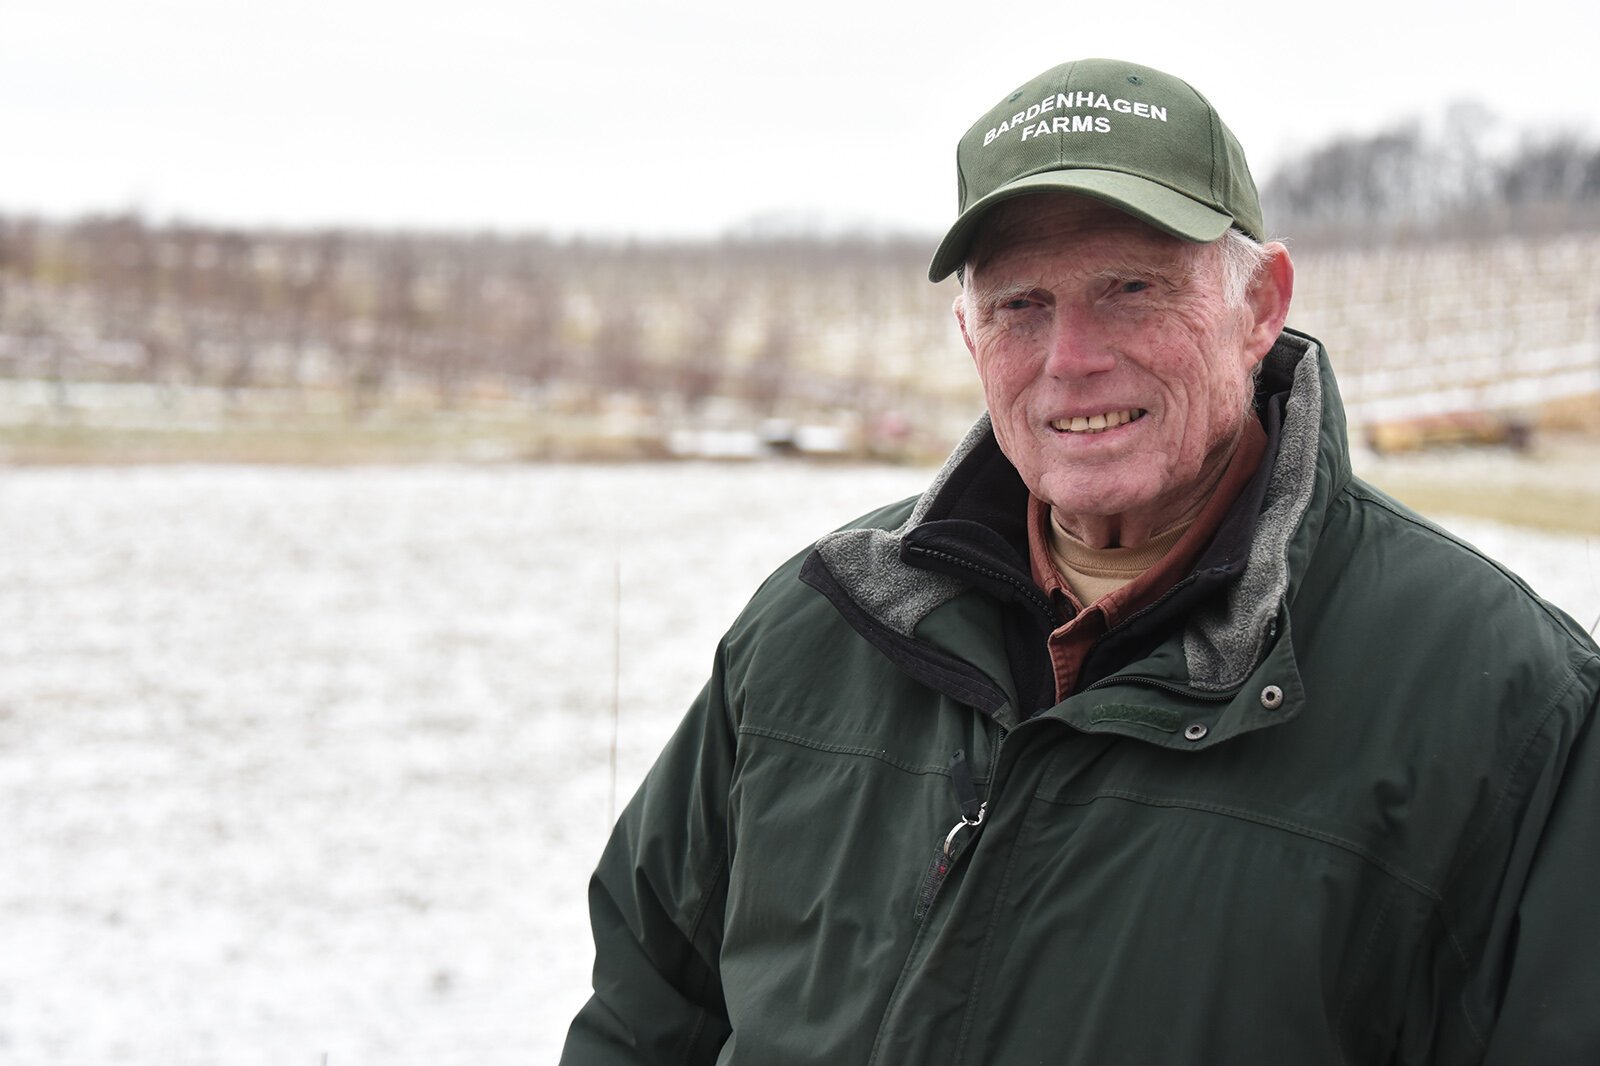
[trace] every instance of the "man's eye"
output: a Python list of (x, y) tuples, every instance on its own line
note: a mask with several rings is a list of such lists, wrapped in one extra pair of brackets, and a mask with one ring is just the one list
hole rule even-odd
[(1004, 302), (1001, 307), (1007, 310), (1021, 310), (1026, 308), (1030, 305), (1032, 301), (1025, 297), (1015, 297)]
[(1140, 280), (1129, 280), (1121, 283), (1119, 287), (1119, 291), (1125, 293), (1134, 293), (1146, 290), (1150, 287), (1148, 282)]

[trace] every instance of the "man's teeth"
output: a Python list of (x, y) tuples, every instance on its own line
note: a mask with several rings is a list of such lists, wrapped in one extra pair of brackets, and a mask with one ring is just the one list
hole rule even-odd
[(1078, 433), (1096, 433), (1128, 423), (1144, 413), (1141, 409), (1128, 409), (1087, 416), (1079, 416), (1069, 419), (1054, 420), (1051, 427), (1059, 431)]

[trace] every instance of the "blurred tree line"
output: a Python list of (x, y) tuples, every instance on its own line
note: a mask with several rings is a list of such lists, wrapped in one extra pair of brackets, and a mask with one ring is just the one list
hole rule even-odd
[(151, 221), (131, 214), (58, 221), (0, 215), (0, 375), (219, 387), (223, 389), (338, 387), (355, 413), (368, 409), (396, 388), (428, 387), (440, 406), (451, 407), (475, 393), (519, 394), (581, 408), (621, 394), (698, 408), (715, 396), (729, 397), (766, 416), (797, 400), (809, 406), (850, 405), (919, 386), (902, 352), (906, 323), (925, 323), (913, 347), (938, 346), (948, 299), (904, 283), (924, 266), (925, 242), (899, 238), (749, 238), (700, 243), (639, 243), (519, 236), (245, 230)]
[(1282, 165), (1262, 187), (1263, 207), (1273, 231), (1307, 240), (1344, 244), (1405, 239), (1444, 239), (1512, 234), (1539, 235), (1600, 228), (1600, 143), (1573, 131), (1535, 132), (1505, 130), (1482, 105), (1459, 102), (1434, 121), (1408, 120), (1375, 132), (1334, 137)]

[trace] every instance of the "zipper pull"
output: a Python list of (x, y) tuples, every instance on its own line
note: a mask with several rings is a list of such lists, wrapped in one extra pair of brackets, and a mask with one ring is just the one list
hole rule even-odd
[(987, 804), (980, 801), (964, 749), (958, 749), (952, 756), (949, 764), (952, 785), (961, 819), (950, 831), (944, 841), (943, 852), (947, 858), (951, 856), (952, 846), (956, 837), (963, 828), (970, 826), (975, 827), (981, 825), (986, 814)]
[(975, 817), (969, 820), (965, 817), (952, 828), (946, 837), (943, 846), (943, 853), (946, 858), (952, 858), (952, 846), (957, 836), (962, 829), (968, 827), (977, 827), (981, 825), (986, 814), (987, 804), (983, 803), (979, 808)]
[(986, 815), (987, 803), (980, 801), (964, 750), (957, 750), (952, 756), (949, 764), (952, 786), (961, 818), (951, 829), (935, 852), (924, 876), (915, 911), (915, 920), (920, 923), (931, 908), (935, 898), (963, 849), (956, 842), (963, 828), (981, 826)]

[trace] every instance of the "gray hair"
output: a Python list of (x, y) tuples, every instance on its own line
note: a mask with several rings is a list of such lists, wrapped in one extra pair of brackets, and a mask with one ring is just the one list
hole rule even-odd
[(1244, 306), (1251, 286), (1271, 257), (1264, 245), (1237, 229), (1230, 227), (1223, 236), (1212, 245), (1218, 249), (1223, 298), (1228, 307), (1238, 309)]

